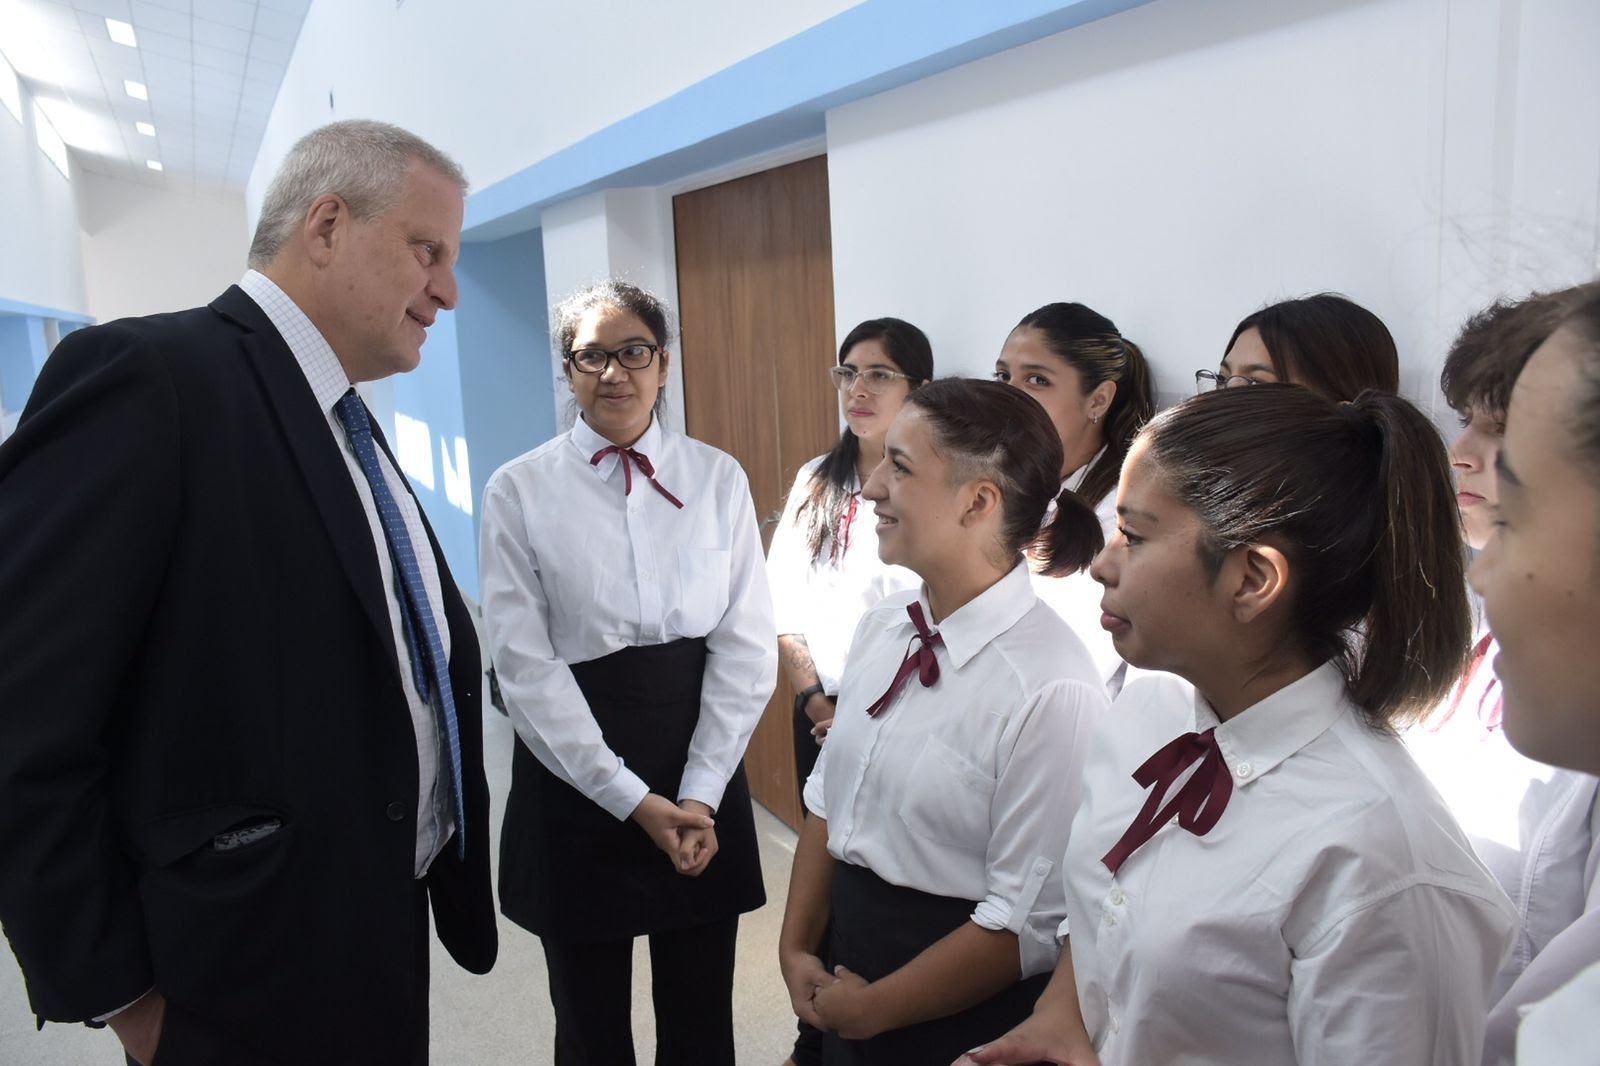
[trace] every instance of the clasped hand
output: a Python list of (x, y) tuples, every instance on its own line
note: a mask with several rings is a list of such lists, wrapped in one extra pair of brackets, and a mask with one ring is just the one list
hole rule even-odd
[(719, 848), (710, 807), (700, 801), (685, 800), (679, 805), (661, 795), (650, 793), (644, 798), (630, 816), (669, 858), (678, 872), (686, 876), (698, 876), (703, 873)]
[(835, 1032), (847, 1039), (858, 1040), (871, 1038), (883, 1031), (874, 1014), (867, 980), (839, 965), (830, 975), (816, 955), (795, 956), (783, 969), (795, 1016), (818, 1029)]

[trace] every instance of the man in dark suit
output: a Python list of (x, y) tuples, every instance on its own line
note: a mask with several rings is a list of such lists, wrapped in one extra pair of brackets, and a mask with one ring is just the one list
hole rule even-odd
[(108, 1021), (135, 1063), (397, 1064), (427, 1062), (428, 904), (440, 939), (463, 968), (486, 973), (497, 955), (479, 699), (479, 653), (471, 621), (415, 500), (351, 384), (413, 369), (436, 312), (452, 307), (465, 182), (456, 164), (406, 131), (374, 122), (325, 126), (296, 144), (268, 190), (245, 278), (205, 308), (111, 323), (70, 334), (46, 363), (16, 432), (0, 449), (0, 919), (22, 968), (35, 1014), (43, 1021)]

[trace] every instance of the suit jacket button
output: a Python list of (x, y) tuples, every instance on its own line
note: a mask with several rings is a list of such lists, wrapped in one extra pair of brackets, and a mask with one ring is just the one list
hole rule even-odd
[(405, 816), (405, 808), (403, 804), (399, 802), (393, 802), (388, 805), (386, 813), (389, 820), (396, 822), (404, 821)]

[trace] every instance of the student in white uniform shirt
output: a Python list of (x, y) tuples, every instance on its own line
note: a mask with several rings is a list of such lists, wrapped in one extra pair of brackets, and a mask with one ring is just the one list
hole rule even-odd
[(656, 298), (626, 283), (610, 281), (579, 293), (557, 308), (554, 335), (581, 417), (570, 431), (501, 467), (486, 486), (481, 537), (483, 607), (489, 644), (517, 736), (498, 872), (502, 912), (542, 940), (556, 1020), (556, 1062), (592, 1065), (634, 1062), (629, 1003), (634, 937), (650, 936), (658, 1064), (733, 1063), (731, 995), (738, 916), (764, 903), (750, 801), (740, 759), (776, 680), (775, 632), (748, 480), (732, 457), (663, 426), (656, 407), (669, 367), (669, 312)]
[[(887, 455), (863, 488), (879, 519), (879, 554), (920, 574), (922, 589), (890, 597), (864, 615), (852, 644), (834, 726), (806, 790), (807, 816), (798, 842), (780, 945), (782, 971), (798, 1016), (828, 1033), (823, 1061), (831, 1065), (947, 1062), (981, 1033), (1024, 1017), (1057, 958), (1054, 931), (1063, 907), (1058, 862), (1078, 790), (1081, 753), (1106, 704), (1103, 686), (1081, 641), (1032, 591), (1022, 550), (1038, 536), (1040, 519), (1059, 486), (1060, 444), (1040, 406), (1021, 392), (987, 381), (948, 379), (928, 383), (913, 393), (887, 436)], [(1058, 565), (1081, 567), (1100, 536), (1093, 514), (1071, 497), (1047, 533)], [(819, 934), (832, 917), (828, 965), (814, 953)]]
[[(1472, 578), (1500, 647), (1493, 664), (1503, 686), (1503, 728), (1511, 744), (1529, 758), (1600, 776), (1600, 659), (1595, 638), (1600, 631), (1600, 337), (1600, 282), (1560, 294), (1574, 309), (1527, 360), (1510, 395), (1504, 439), (1496, 457), (1498, 509), (1495, 531), (1473, 565)], [(1526, 1009), (1516, 1038), (1518, 1066), (1590, 1066), (1600, 1059), (1600, 945), (1590, 944), (1586, 967), (1541, 1002)], [(1552, 950), (1551, 946), (1524, 975), (1524, 981)]]
[(1119, 532), (1091, 568), (1105, 587), (1105, 622), (1130, 665), (1169, 671), (1194, 686), (1188, 702), (1157, 678), (1130, 681), (1091, 750), (1065, 861), (1068, 948), (1032, 1018), (965, 1061), (988, 1063), (1218, 1064), (1351, 1063), (1457, 1066), (1478, 1061), (1491, 982), (1510, 942), (1516, 914), (1392, 731), (1434, 705), (1460, 671), (1471, 635), (1459, 533), (1443, 443), (1425, 417), (1402, 399), (1373, 392), (1342, 406), (1305, 389), (1268, 385), (1206, 394), (1156, 416), (1129, 452), (1118, 494)]
[(848, 333), (829, 372), (846, 426), (832, 449), (806, 463), (798, 472), (767, 552), (767, 572), (773, 597), (782, 673), (796, 694), (794, 711), (796, 764), (801, 787), (816, 763), (818, 749), (833, 715), (851, 635), (863, 612), (891, 593), (916, 586), (917, 577), (903, 567), (886, 565), (878, 558), (876, 526), (870, 506), (861, 501), (861, 486), (882, 457), (885, 434), (911, 392), (934, 375), (933, 355), (925, 333), (907, 321), (887, 317), (863, 321)]
[[(1521, 1008), (1551, 992), (1600, 955), (1600, 778), (1527, 759), (1511, 746), (1502, 727), (1502, 691), (1492, 667), (1499, 648), (1485, 627), (1476, 638), (1466, 671), (1452, 693), (1425, 723), (1407, 733), (1407, 743), (1456, 816), (1482, 858), (1518, 908), (1520, 921), (1515, 946), (1498, 975), (1482, 1060), (1491, 1066), (1512, 1061)], [(1549, 293), (1494, 305), (1471, 318), (1451, 348), (1441, 378), (1442, 391), (1464, 426), (1450, 447), (1465, 540), (1474, 550), (1482, 550), (1492, 536), (1498, 497), (1494, 464), (1504, 437), (1507, 404), (1518, 373), (1539, 342), (1551, 333), (1570, 308), (1567, 293)]]
[[(1154, 413), (1149, 370), (1141, 349), (1120, 334), (1113, 322), (1083, 304), (1058, 302), (1043, 306), (1025, 316), (1009, 334), (996, 361), (993, 378), (1029, 393), (1045, 408), (1061, 440), (1063, 451), (1060, 490), (1074, 490), (1097, 514), (1106, 541), (1115, 529), (1114, 499), (1118, 473), (1135, 433)], [(1047, 575), (1037, 561), (1033, 567), (1035, 592), (1070, 625), (1087, 647), (1103, 680), (1110, 684), (1123, 664), (1107, 634), (1098, 626), (1100, 589), (1085, 572)], [(1054, 503), (1044, 517), (1047, 524), (1054, 515)]]

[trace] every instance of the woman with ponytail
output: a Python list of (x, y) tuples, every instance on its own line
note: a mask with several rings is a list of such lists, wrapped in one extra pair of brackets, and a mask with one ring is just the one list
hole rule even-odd
[(1478, 1062), (1491, 983), (1515, 926), (1515, 912), (1403, 747), (1396, 732), (1434, 706), (1460, 674), (1471, 637), (1459, 528), (1444, 446), (1425, 416), (1400, 398), (1371, 391), (1344, 405), (1302, 388), (1267, 385), (1200, 396), (1158, 416), (1140, 434), (1123, 469), (1118, 499), (1119, 531), (1091, 568), (1105, 588), (1103, 624), (1130, 665), (1174, 673), (1194, 686), (1186, 707), (1159, 678), (1130, 680), (1091, 751), (1065, 861), (1068, 947), (1032, 1018), (963, 1062), (1139, 1064), (1176, 1061), (1241, 1065), (1323, 1062), (1451, 1066)]
[(845, 426), (834, 446), (799, 469), (768, 551), (767, 572), (773, 595), (782, 673), (796, 695), (793, 718), (796, 765), (802, 786), (815, 764), (819, 745), (832, 719), (850, 636), (862, 612), (891, 593), (916, 586), (915, 574), (878, 560), (874, 522), (859, 496), (867, 476), (882, 458), (884, 436), (911, 392), (934, 375), (932, 348), (922, 329), (900, 319), (887, 317), (863, 321), (850, 331), (839, 348), (837, 364), (828, 369)]
[[(1114, 496), (1122, 463), (1138, 430), (1154, 413), (1149, 370), (1141, 349), (1119, 333), (1113, 322), (1080, 303), (1051, 303), (1026, 315), (1010, 333), (995, 364), (994, 379), (1025, 391), (1043, 405), (1061, 441), (1063, 454), (1058, 494), (1073, 493), (1097, 513), (1105, 540), (1115, 529)], [(1067, 622), (1088, 647), (1103, 681), (1111, 682), (1123, 663), (1098, 624), (1100, 589), (1085, 573), (1052, 557), (1043, 542), (1032, 550), (1035, 592)]]
[(1399, 363), (1397, 349), (1390, 331), (1376, 314), (1338, 293), (1321, 293), (1274, 303), (1249, 314), (1237, 324), (1224, 349), (1224, 356), (1217, 371), (1197, 370), (1195, 380), (1200, 391), (1268, 383), (1298, 384), (1333, 400), (1350, 401), (1369, 388), (1392, 394), (1399, 392)]
[[(1084, 647), (1032, 590), (1025, 556), (1060, 485), (1061, 443), (1042, 407), (1022, 393), (992, 382), (945, 379), (913, 391), (886, 437), (887, 453), (862, 489), (876, 514), (879, 555), (918, 574), (921, 588), (896, 594), (864, 613), (851, 645), (833, 728), (804, 793), (809, 813), (797, 846), (780, 944), (780, 964), (797, 1016), (826, 1033), (822, 1060), (829, 1064), (947, 1063), (977, 1039), (1024, 1019), (1057, 959), (1055, 931), (1065, 912), (1058, 866), (1077, 799), (1083, 749), (1106, 708), (1105, 690)], [(1101, 539), (1091, 510), (1069, 498), (1044, 532), (1055, 559), (1076, 569), (1087, 564)], [(832, 920), (826, 952), (816, 946)]]

